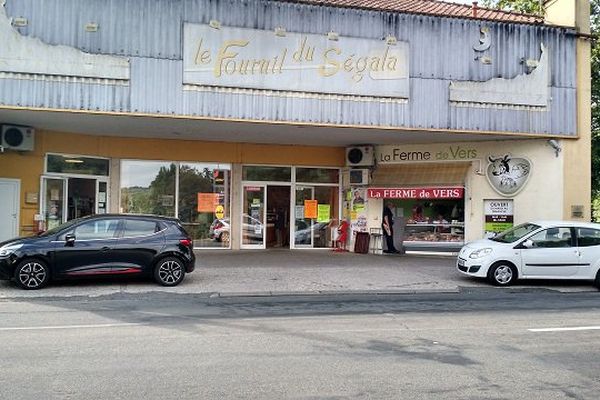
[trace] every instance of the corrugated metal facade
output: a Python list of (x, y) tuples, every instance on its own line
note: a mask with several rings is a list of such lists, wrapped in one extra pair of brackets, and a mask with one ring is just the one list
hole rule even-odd
[[(6, 0), (8, 16), (22, 16), (29, 20), (28, 26), (19, 30), (22, 34), (37, 37), (47, 43), (70, 45), (89, 52), (130, 56), (131, 62), (131, 80), (129, 86), (97, 84), (38, 81), (6, 78), (0, 79), (0, 99), (3, 104), (37, 107), (154, 113), (274, 121), (293, 121), (374, 126), (543, 133), (574, 135), (576, 131), (576, 77), (575, 38), (572, 31), (545, 26), (515, 24), (313, 6), (302, 4), (251, 0)], [(270, 30), (280, 25), (290, 32), (325, 33), (333, 30), (341, 35), (380, 39), (390, 33), (410, 44), (410, 97), (407, 103), (268, 96), (252, 93), (184, 90), (182, 83), (182, 22), (207, 23), (212, 19), (218, 19), (223, 25)], [(549, 49), (552, 93), (550, 106), (545, 110), (458, 107), (449, 104), (448, 84), (452, 80), (484, 81), (495, 77), (509, 78), (526, 71), (520, 59), (539, 59), (541, 42)], [(493, 43), (486, 54), (491, 57), (492, 65), (485, 65), (476, 60), (472, 46), (478, 40), (480, 27), (489, 27)], [(95, 21), (101, 28), (95, 33), (84, 32), (84, 24)]]

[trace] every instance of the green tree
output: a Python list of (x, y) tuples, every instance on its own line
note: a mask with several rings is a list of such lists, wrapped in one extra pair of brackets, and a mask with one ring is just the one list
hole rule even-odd
[(543, 11), (542, 2), (538, 0), (483, 0), (482, 5), (488, 8), (495, 8), (522, 13), (541, 15), (543, 15)]

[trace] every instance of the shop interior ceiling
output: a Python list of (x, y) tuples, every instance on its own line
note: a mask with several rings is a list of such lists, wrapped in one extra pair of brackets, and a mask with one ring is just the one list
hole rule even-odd
[(439, 143), (493, 140), (523, 139), (523, 135), (513, 136), (507, 135), (420, 131), (396, 129), (319, 126), (299, 125), (276, 123), (224, 121), (140, 116), (75, 113), (71, 112), (0, 109), (0, 123), (30, 126), (36, 129), (97, 135), (210, 141), (229, 142), (268, 143), (331, 146), (347, 146), (357, 144)]

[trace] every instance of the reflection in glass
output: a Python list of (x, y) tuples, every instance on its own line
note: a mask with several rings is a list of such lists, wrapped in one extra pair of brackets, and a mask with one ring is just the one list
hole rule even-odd
[(256, 186), (244, 186), (243, 195), (242, 235), (242, 245), (256, 245), (260, 246), (264, 244), (265, 229), (264, 228), (264, 202), (265, 194), (264, 187)]
[[(335, 224), (339, 219), (339, 191), (338, 187), (321, 186), (297, 186), (296, 190), (295, 213), (295, 224), (294, 241), (296, 246), (303, 247), (325, 248), (332, 246), (332, 229), (336, 229)], [(305, 218), (304, 210), (305, 200), (317, 200), (317, 218)]]
[(174, 163), (153, 161), (140, 161), (124, 160), (121, 164), (121, 212), (125, 213), (148, 214), (171, 216), (175, 216), (175, 192), (176, 166)]
[(44, 215), (46, 226), (46, 231), (57, 227), (62, 224), (65, 213), (64, 212), (64, 180), (60, 179), (44, 178), (45, 189), (44, 198)]
[(58, 173), (81, 174), (88, 175), (109, 176), (109, 160), (100, 158), (85, 157), (65, 155), (61, 155), (47, 154), (47, 172), (52, 173)]
[(297, 167), (296, 170), (296, 182), (311, 183), (328, 183), (339, 184), (339, 169), (317, 168), (305, 168)]
[[(313, 247), (320, 248), (330, 247), (332, 244), (332, 231), (333, 222), (339, 220), (339, 210), (338, 206), (339, 202), (339, 191), (338, 187), (331, 187), (315, 186), (315, 198), (321, 207), (321, 218), (315, 221), (313, 228), (314, 241), (313, 242)], [(329, 209), (328, 213), (322, 211)]]
[(178, 216), (187, 232), (193, 237), (195, 247), (223, 247), (228, 248), (230, 244), (229, 219), (230, 207), (229, 203), (230, 183), (230, 165), (195, 163), (186, 163), (179, 166), (179, 173)]
[(294, 241), (296, 246), (312, 246), (313, 238), (312, 223), (312, 219), (306, 218), (304, 216), (304, 204), (305, 200), (313, 200), (313, 187), (304, 187), (298, 186), (296, 189), (296, 196), (294, 214), (295, 212), (295, 226)]
[(291, 179), (291, 167), (281, 167), (259, 166), (243, 166), (243, 175), (242, 179), (249, 181), (280, 181), (289, 182)]

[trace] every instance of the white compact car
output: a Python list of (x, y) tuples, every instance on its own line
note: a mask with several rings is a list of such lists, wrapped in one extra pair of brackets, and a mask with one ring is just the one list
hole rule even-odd
[(584, 223), (569, 221), (538, 221), (518, 225), (490, 239), (485, 239), (467, 243), (460, 251), (457, 262), (457, 267), (460, 273), (470, 276), (488, 278), (493, 284), (503, 286), (510, 285), (518, 279), (573, 279), (594, 281), (595, 286), (600, 288), (600, 224)]

